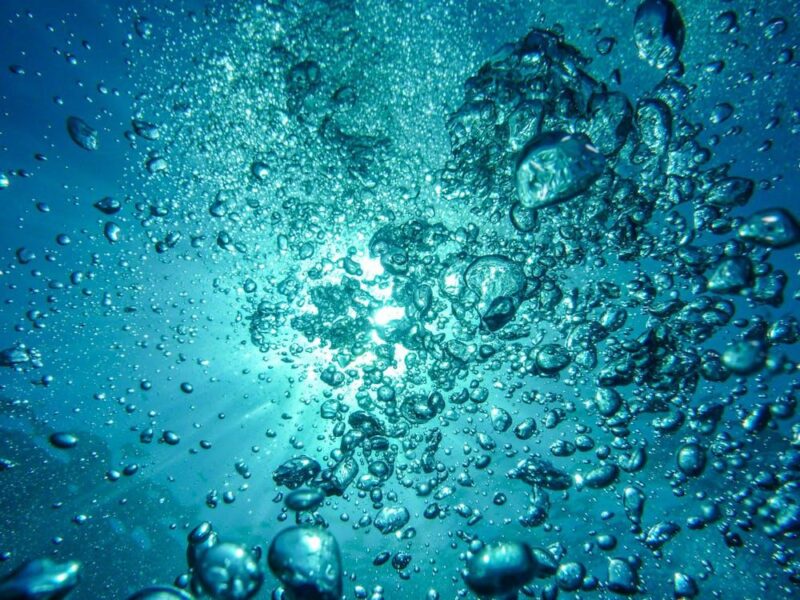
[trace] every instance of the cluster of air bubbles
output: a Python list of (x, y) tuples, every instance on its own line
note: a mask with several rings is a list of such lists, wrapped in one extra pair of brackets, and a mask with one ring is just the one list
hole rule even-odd
[[(430, 600), (455, 587), (454, 597), (554, 599), (566, 594), (693, 598), (716, 594), (715, 568), (730, 576), (753, 555), (777, 565), (782, 586), (800, 583), (800, 426), (796, 421), (799, 326), (786, 259), (800, 244), (800, 225), (791, 206), (764, 203), (764, 189), (737, 163), (718, 164), (687, 109), (695, 94), (681, 57), (691, 27), (672, 0), (642, 0), (631, 14), (631, 39), (619, 40), (598, 29), (594, 50), (607, 61), (626, 43), (645, 72), (660, 79), (651, 89), (623, 92), (619, 74), (604, 82), (592, 76), (590, 60), (554, 31), (536, 28), (501, 49), (464, 82), (462, 101), (445, 118), (445, 149), (408, 149), (361, 97), (370, 93), (340, 67), (361, 34), (349, 23), (308, 18), (291, 36), (283, 26), (303, 12), (296, 6), (260, 2), (243, 27), (259, 53), (222, 52), (195, 58), (202, 84), (215, 86), (208, 102), (187, 101), (194, 78), (169, 87), (163, 99), (142, 94), (123, 122), (145, 191), (99, 191), (86, 202), (100, 244), (122, 272), (134, 262), (172, 266), (181, 261), (220, 271), (210, 288), (223, 300), (211, 310), (193, 297), (180, 325), (165, 315), (158, 293), (148, 299), (153, 314), (172, 331), (153, 344), (145, 333), (136, 351), (156, 349), (182, 369), (189, 352), (172, 353), (170, 343), (195, 344), (204, 332), (199, 315), (226, 306), (241, 343), (225, 360), (266, 386), (285, 376), (289, 388), (282, 401), (271, 387), (262, 388), (240, 430), (267, 414), (251, 459), (231, 456), (224, 486), (201, 490), (202, 511), (238, 510), (251, 487), (271, 487), (278, 528), (252, 523), (264, 545), (226, 540), (206, 521), (189, 532), (184, 570), (171, 585), (146, 586), (127, 600), (244, 600), (266, 596), (288, 600), (409, 597), (422, 586)], [(40, 559), (20, 565), (0, 582), (0, 598), (64, 599), (79, 582), (80, 563)], [(145, 421), (130, 427), (143, 450), (194, 455), (213, 446), (149, 408)], [(84, 160), (105, 153), (108, 128), (97, 115), (67, 116), (66, 135)], [(53, 418), (41, 445), (60, 459), (78, 458), (95, 441)], [(39, 349), (11, 341), (0, 353), (0, 367), (27, 376), (45, 366)], [(710, 128), (736, 127), (743, 111), (731, 101), (713, 99), (701, 114)], [(123, 487), (124, 477), (169, 468), (138, 456), (108, 468), (105, 485)], [(12, 268), (33, 270), (58, 258), (27, 242), (13, 250)], [(206, 402), (209, 393), (198, 377), (171, 379), (176, 403)], [(70, 285), (91, 299), (100, 252), (89, 267), (51, 285), (53, 293)], [(155, 385), (144, 377), (116, 399), (127, 415), (138, 416), (134, 394), (153, 402)], [(98, 300), (106, 315), (135, 314), (138, 308), (115, 306), (134, 292), (122, 285)], [(155, 21), (136, 13), (130, 40), (149, 45), (161, 36)], [(715, 35), (735, 36), (743, 25), (736, 11), (726, 9), (710, 23)], [(336, 32), (337, 50), (322, 56), (305, 50), (320, 28)], [(786, 35), (788, 22), (765, 17), (761, 37), (769, 43)], [(48, 320), (31, 305), (24, 326), (43, 330)], [(59, 252), (80, 245), (72, 232), (53, 236)], [(128, 254), (138, 242), (136, 220), (150, 254)], [(33, 382), (46, 388), (54, 378), (44, 374)], [(9, 176), (0, 172), (0, 190), (10, 186)]]
[[(223, 542), (209, 522), (203, 522), (192, 530), (188, 536), (187, 557), (189, 577), (179, 577), (176, 583), (182, 587), (161, 586), (149, 587), (130, 596), (129, 600), (159, 600), (207, 597), (216, 600), (245, 600), (257, 596), (264, 582), (266, 572), (262, 563), (265, 558), (269, 569), (281, 584), (274, 593), (291, 600), (313, 599), (322, 600), (340, 600), (342, 596), (342, 564), (338, 543), (331, 533), (319, 527), (307, 526), (290, 527), (274, 535), (264, 558), (262, 547), (248, 548), (235, 543)], [(191, 588), (191, 594), (184, 589)]]

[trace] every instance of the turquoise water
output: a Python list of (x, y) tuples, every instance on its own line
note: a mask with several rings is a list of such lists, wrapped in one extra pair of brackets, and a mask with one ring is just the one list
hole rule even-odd
[(41, 0), (0, 5), (0, 204), (3, 208), (0, 273), (0, 599), (18, 599), (471, 598), (793, 598), (800, 580), (800, 425), (797, 418), (800, 143), (797, 6), (791, 1), (392, 2), (359, 1), (70, 3)]

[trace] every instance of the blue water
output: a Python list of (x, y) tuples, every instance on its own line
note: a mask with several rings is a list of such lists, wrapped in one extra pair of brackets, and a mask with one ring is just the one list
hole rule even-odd
[[(800, 133), (798, 5), (788, 0), (756, 2), (663, 0), (382, 2), (358, 1), (71, 3), (39, 0), (0, 4), (0, 251), (0, 598), (130, 598), (267, 598), (431, 598), (510, 597), (557, 598), (793, 598), (800, 582), (800, 425), (797, 420)], [(186, 540), (197, 526), (216, 532), (202, 544)], [(315, 592), (301, 591), (290, 576), (302, 577)]]

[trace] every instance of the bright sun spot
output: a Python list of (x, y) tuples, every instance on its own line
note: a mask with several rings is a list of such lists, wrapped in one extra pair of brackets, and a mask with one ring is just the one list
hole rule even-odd
[(364, 279), (369, 281), (373, 280), (377, 276), (383, 274), (384, 270), (379, 258), (364, 257), (358, 260), (362, 270)]
[(322, 547), (322, 541), (320, 537), (316, 536), (307, 536), (306, 541), (307, 546), (309, 551), (314, 552), (318, 552)]
[(384, 306), (375, 311), (372, 317), (373, 323), (378, 326), (383, 326), (387, 325), (391, 322), (403, 318), (405, 315), (405, 308), (396, 306)]

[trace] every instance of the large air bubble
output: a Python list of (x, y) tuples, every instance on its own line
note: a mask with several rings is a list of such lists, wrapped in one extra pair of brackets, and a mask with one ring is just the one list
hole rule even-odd
[(277, 534), (270, 544), (267, 559), (270, 569), (283, 585), (290, 600), (304, 600), (312, 598), (319, 600), (340, 600), (342, 595), (342, 568), (339, 547), (334, 537), (325, 530), (307, 527), (292, 527)]
[(634, 38), (640, 57), (658, 69), (665, 69), (678, 60), (684, 42), (685, 30), (681, 15), (673, 3), (669, 0), (645, 0), (636, 10), (634, 22)]
[(522, 206), (529, 208), (540, 208), (562, 202), (583, 193), (602, 173), (605, 162), (603, 157), (591, 143), (588, 137), (582, 134), (568, 134), (562, 131), (554, 131), (541, 134), (530, 141), (522, 151), (516, 169), (517, 196)]

